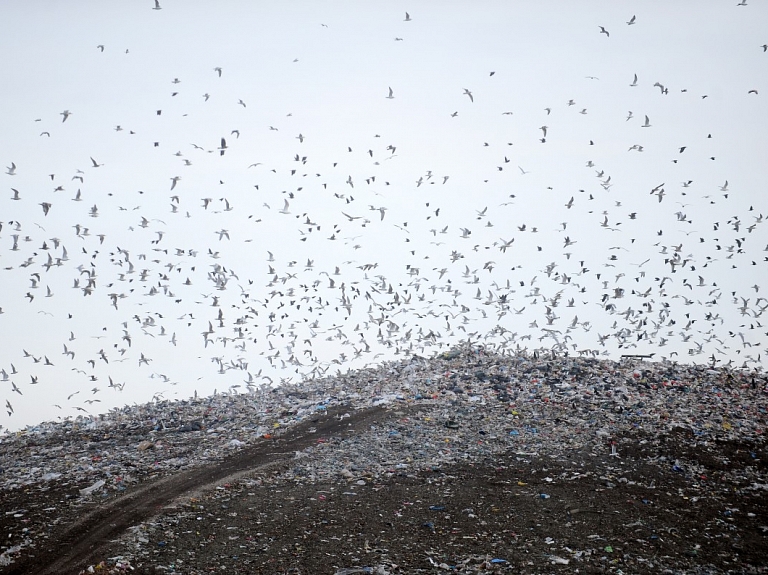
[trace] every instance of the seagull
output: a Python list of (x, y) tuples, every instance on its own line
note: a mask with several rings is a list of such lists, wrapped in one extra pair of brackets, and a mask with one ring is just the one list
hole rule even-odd
[(227, 146), (225, 138), (221, 138), (221, 145), (218, 149), (220, 150), (220, 155), (224, 155), (227, 148)]
[(387, 97), (385, 98), (390, 99), (394, 99), (393, 91), (391, 87), (389, 87), (389, 93)]
[(408, 22), (412, 20), (408, 12), (406, 12), (404, 21)]
[(7, 170), (6, 174), (11, 175), (11, 176), (16, 175), (16, 167), (15, 163), (12, 162), (10, 167), (7, 167)]
[(162, 8), (159, 3), (159, 0), (155, 0), (155, 5), (153, 9), (154, 10), (161, 10)]
[(68, 110), (65, 110), (59, 114), (63, 116), (62, 123), (66, 121), (67, 119), (71, 114), (72, 113)]
[(645, 119), (645, 123), (640, 127), (651, 127), (651, 125), (649, 121), (649, 118), (646, 114)]
[(610, 35), (608, 31), (602, 26), (599, 26), (600, 30), (600, 33), (606, 34), (607, 37), (611, 36)]
[(633, 87), (637, 86), (638, 78), (637, 74), (634, 74), (634, 79), (632, 83), (629, 86)]
[(215, 66), (214, 71), (217, 72), (219, 77), (223, 76), (222, 75), (222, 68), (220, 67), (216, 67)]
[(464, 94), (468, 95), (469, 99), (470, 97), (471, 102), (473, 102), (473, 96), (471, 92), (467, 89), (464, 89)]
[(105, 164), (100, 164), (95, 161), (91, 156), (90, 158), (91, 160), (94, 168), (97, 168), (102, 166)]
[(636, 18), (636, 17), (634, 14), (628, 22), (627, 23), (626, 21), (627, 25), (631, 25), (635, 24)]

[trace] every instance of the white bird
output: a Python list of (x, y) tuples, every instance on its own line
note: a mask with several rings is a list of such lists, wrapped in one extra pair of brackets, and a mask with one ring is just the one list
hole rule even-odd
[(385, 98), (390, 99), (394, 99), (393, 92), (392, 88), (390, 86), (389, 88), (389, 95)]
[(640, 127), (651, 127), (651, 125), (649, 121), (649, 118), (646, 114), (645, 119), (645, 123)]
[(632, 83), (628, 86), (635, 87), (637, 86), (638, 78), (637, 74), (634, 74), (634, 78)]
[(412, 20), (408, 12), (406, 12), (404, 21), (408, 22)]
[(63, 116), (62, 123), (66, 121), (67, 119), (71, 114), (72, 113), (68, 110), (65, 110), (59, 114)]
[(12, 162), (10, 167), (7, 167), (7, 170), (6, 174), (11, 175), (11, 176), (16, 175), (16, 167), (15, 163)]
[(468, 95), (472, 103), (474, 101), (472, 93), (467, 89), (464, 89), (464, 94)]
[(155, 0), (155, 5), (153, 9), (154, 10), (160, 10), (162, 9), (159, 3), (159, 0)]

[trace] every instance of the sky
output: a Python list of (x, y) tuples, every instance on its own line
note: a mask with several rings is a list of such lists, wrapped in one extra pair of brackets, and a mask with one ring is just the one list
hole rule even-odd
[(622, 354), (654, 354), (654, 359), (762, 370), (765, 365), (768, 250), (765, 151), (768, 147), (767, 7), (763, 3), (726, 1), (632, 2), (230, 2), (28, 2), (9, 0), (0, 5), (5, 87), (0, 93), (0, 379), (2, 428), (14, 430), (43, 421), (98, 414), (129, 404), (218, 393), (244, 393), (254, 387), (302, 381), (415, 355), (430, 356), (466, 340), (510, 351), (541, 349), (619, 359)]

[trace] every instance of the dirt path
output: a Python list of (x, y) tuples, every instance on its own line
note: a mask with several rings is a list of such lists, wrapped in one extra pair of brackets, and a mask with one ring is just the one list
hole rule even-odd
[[(3, 574), (18, 575), (31, 573), (51, 575), (76, 574), (100, 557), (105, 546), (125, 532), (130, 527), (142, 522), (156, 514), (164, 507), (183, 495), (208, 488), (235, 475), (257, 470), (289, 459), (298, 450), (306, 449), (320, 438), (341, 437), (377, 420), (387, 412), (382, 408), (374, 408), (356, 411), (340, 407), (299, 424), (275, 440), (267, 440), (251, 446), (220, 462), (147, 482), (128, 493), (101, 505), (53, 532), (49, 539), (30, 551), (33, 553), (10, 566)], [(340, 420), (340, 414), (350, 412), (350, 416)]]

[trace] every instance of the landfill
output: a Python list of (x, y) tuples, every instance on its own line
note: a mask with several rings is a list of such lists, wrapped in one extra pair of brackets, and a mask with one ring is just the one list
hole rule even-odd
[[(550, 351), (502, 353), (467, 344), (429, 358), (417, 356), (368, 369), (250, 392), (128, 406), (103, 415), (37, 425), (0, 437), (0, 494), (4, 508), (0, 574), (35, 565), (43, 573), (43, 550), (81, 518), (87, 518), (160, 481), (219, 467), (254, 446), (275, 443), (303, 428), (302, 443), (289, 444), (281, 458), (180, 493), (104, 544), (102, 556), (90, 557), (75, 573), (207, 573), (211, 572), (374, 573), (539, 573), (543, 572), (670, 573), (765, 573), (768, 562), (768, 454), (765, 443), (768, 402), (768, 379), (762, 372), (625, 357), (615, 361), (586, 354), (571, 356)], [(343, 431), (323, 431), (324, 415)]]

